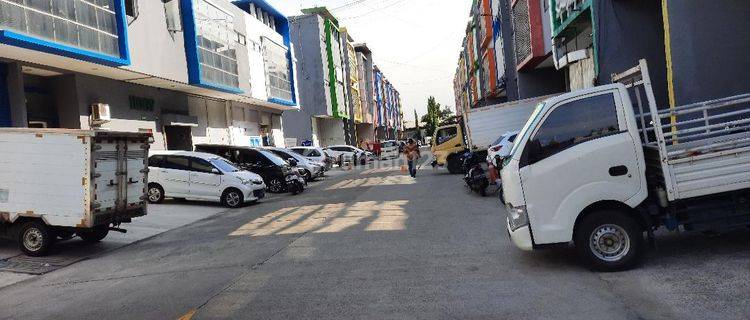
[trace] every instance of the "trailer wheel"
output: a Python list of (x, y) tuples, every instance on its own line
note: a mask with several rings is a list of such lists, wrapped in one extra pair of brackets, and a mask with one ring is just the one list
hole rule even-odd
[(37, 257), (46, 255), (54, 242), (56, 235), (42, 222), (38, 220), (32, 220), (24, 223), (21, 227), (18, 234), (18, 239), (17, 239), (19, 247), (25, 255)]
[(165, 195), (164, 190), (161, 186), (155, 183), (152, 183), (148, 185), (148, 201), (151, 203), (161, 203), (165, 199)]
[(575, 246), (581, 258), (592, 266), (595, 270), (607, 272), (626, 270), (635, 266), (639, 261), (644, 250), (643, 229), (635, 218), (623, 212), (614, 210), (601, 210), (588, 215), (580, 222), (575, 235)]
[(77, 234), (80, 238), (86, 242), (90, 243), (94, 243), (99, 242), (105, 238), (108, 234), (109, 230), (108, 226), (98, 226), (91, 229), (79, 231), (78, 230)]

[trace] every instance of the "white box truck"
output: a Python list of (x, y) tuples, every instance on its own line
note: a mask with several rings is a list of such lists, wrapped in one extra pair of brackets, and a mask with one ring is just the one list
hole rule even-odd
[(458, 173), (462, 172), (460, 156), (468, 150), (476, 152), (486, 151), (492, 143), (506, 133), (520, 130), (529, 118), (537, 104), (553, 96), (543, 96), (528, 99), (487, 106), (470, 110), (463, 115), (463, 123), (442, 126), (437, 128), (432, 139), (432, 152), (434, 159), (433, 165), (446, 166), (450, 173)]
[(93, 242), (102, 240), (110, 230), (125, 231), (118, 228), (121, 223), (129, 223), (132, 218), (145, 215), (147, 211), (146, 190), (148, 169), (147, 162), (150, 144), (153, 139), (151, 133), (131, 133), (85, 130), (2, 128), (0, 132), (0, 235), (17, 241), (21, 250), (29, 256), (43, 256), (58, 238), (65, 239), (77, 235), (86, 241)]
[(638, 66), (621, 74), (612, 75), (614, 84), (577, 91), (547, 100), (539, 106), (517, 137), (514, 147), (501, 172), (507, 215), (507, 230), (516, 246), (524, 250), (538, 249), (553, 244), (573, 242), (581, 257), (596, 269), (606, 271), (627, 269), (636, 265), (644, 249), (644, 231), (652, 241), (655, 229), (662, 227), (672, 230), (716, 232), (750, 226), (750, 93), (737, 96), (659, 110), (656, 105), (646, 62), (642, 60)]

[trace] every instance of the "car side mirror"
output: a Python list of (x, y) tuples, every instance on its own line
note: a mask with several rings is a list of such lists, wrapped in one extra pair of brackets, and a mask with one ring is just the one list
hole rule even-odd
[(293, 167), (298, 165), (298, 163), (295, 159), (291, 158), (287, 160), (289, 161), (287, 162), (289, 162), (292, 167), (293, 165)]
[(220, 175), (221, 173), (218, 169), (214, 168), (211, 171), (213, 174)]

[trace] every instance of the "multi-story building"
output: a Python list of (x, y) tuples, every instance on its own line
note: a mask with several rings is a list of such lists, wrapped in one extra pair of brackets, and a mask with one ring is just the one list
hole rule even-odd
[(341, 28), (341, 34), (344, 45), (344, 65), (347, 102), (347, 107), (350, 116), (345, 126), (345, 130), (347, 137), (347, 143), (351, 145), (357, 145), (359, 140), (357, 136), (356, 125), (363, 122), (363, 114), (360, 83), (360, 69), (356, 51), (354, 45), (354, 41), (351, 35), (346, 28)]
[(346, 125), (349, 113), (344, 64), (345, 58), (346, 42), (341, 35), (338, 22), (334, 16), (325, 8), (319, 7), (303, 10), (303, 15), (290, 18), (292, 39), (296, 56), (299, 60), (297, 65), (299, 82), (300, 108), (298, 112), (286, 112), (283, 117), (286, 136), (299, 144), (308, 143), (318, 146), (347, 144)]
[(355, 124), (357, 138), (357, 142), (362, 141), (375, 141), (375, 114), (376, 110), (375, 99), (375, 90), (373, 56), (371, 51), (366, 44), (356, 44), (355, 48), (357, 56), (357, 62), (361, 100), (362, 112), (362, 121)]
[[(296, 109), (293, 68), (287, 22), (284, 16), (261, 0), (246, 0), (233, 3), (226, 0), (192, 0), (136, 1), (116, 0), (22, 1), (0, 0), (0, 126), (78, 128), (90, 128), (90, 107), (95, 104), (109, 104), (112, 120), (101, 128), (125, 131), (147, 131), (155, 133), (154, 149), (192, 149), (194, 143), (208, 142), (243, 145), (258, 144), (284, 145), (280, 113)], [(252, 7), (256, 9), (254, 14), (242, 8)]]

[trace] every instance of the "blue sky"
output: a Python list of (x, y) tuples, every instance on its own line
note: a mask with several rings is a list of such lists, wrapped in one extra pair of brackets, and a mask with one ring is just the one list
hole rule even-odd
[(432, 95), (443, 105), (454, 107), (453, 80), (460, 48), (468, 18), (471, 0), (266, 0), (288, 15), (298, 14), (301, 8), (320, 6), (331, 8), (343, 7), (332, 11), (342, 25), (348, 27), (356, 42), (366, 42), (373, 51), (375, 62), (399, 91), (405, 108), (404, 115), (407, 120), (412, 120), (415, 107), (421, 117), (426, 111), (427, 98)]

